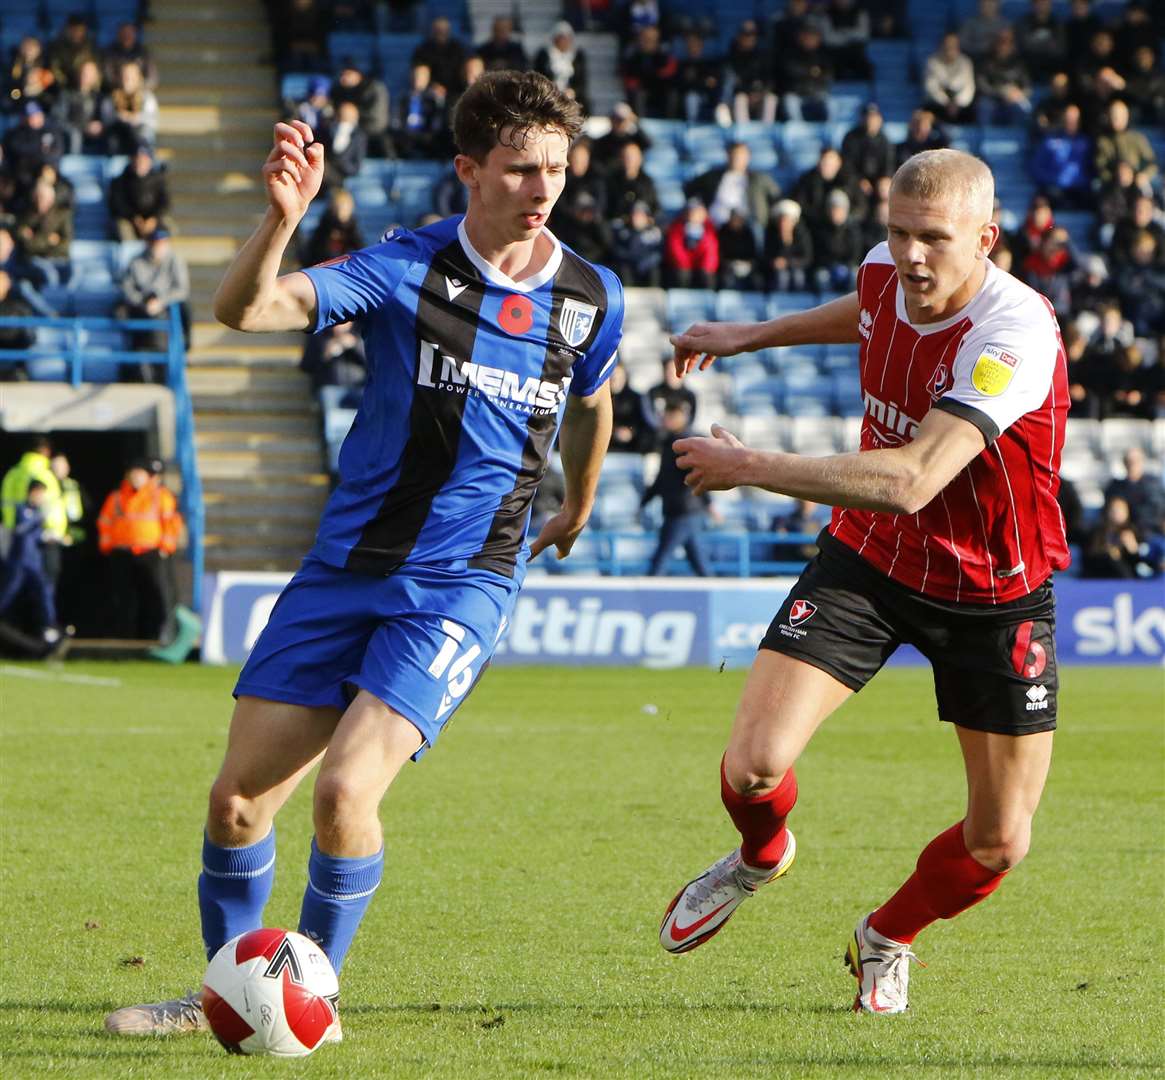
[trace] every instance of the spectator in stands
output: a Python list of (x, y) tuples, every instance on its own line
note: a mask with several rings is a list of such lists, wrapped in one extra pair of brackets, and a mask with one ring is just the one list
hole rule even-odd
[(629, 385), (625, 368), (617, 363), (611, 375), (611, 391), (613, 411), (612, 433), (609, 451), (643, 454), (653, 452), (657, 446), (659, 434), (655, 416), (648, 400)]
[(877, 103), (870, 102), (863, 109), (861, 121), (846, 133), (841, 143), (841, 155), (843, 163), (858, 181), (866, 196), (872, 196), (877, 182), (882, 178), (892, 176), (896, 169), (894, 148), (883, 130), (883, 116)]
[(1135, 51), (1145, 42), (1157, 42), (1160, 46), (1162, 33), (1165, 29), (1161, 22), (1161, 9), (1159, 3), (1147, 4), (1142, 0), (1130, 0), (1122, 6), (1119, 19), (1113, 28), (1117, 64), (1123, 71), (1130, 67)]
[(854, 288), (856, 270), (866, 252), (862, 248), (862, 237), (858, 227), (850, 218), (850, 201), (844, 190), (831, 191), (826, 201), (827, 217), (812, 226), (813, 236), (814, 262), (812, 269), (815, 286), (819, 292), (849, 292)]
[(443, 156), (448, 140), (448, 100), (443, 90), (431, 85), (431, 71), (424, 65), (415, 65), (411, 70), (411, 86), (402, 98), (396, 126), (393, 131), (393, 140), (399, 153), (405, 158), (431, 158)]
[(1108, 112), (1114, 100), (1122, 99), (1126, 84), (1124, 79), (1113, 67), (1102, 67), (1094, 72), (1084, 67), (1078, 70), (1074, 95), (1082, 111), (1084, 129), (1095, 138), (1108, 131)]
[(326, 69), (326, 44), (331, 21), (327, 3), (323, 0), (281, 0), (272, 24), (276, 56), (282, 72), (317, 72)]
[(23, 256), (41, 272), (47, 284), (58, 285), (68, 275), (69, 255), (74, 226), (72, 211), (57, 205), (55, 191), (52, 185), (42, 181), (35, 184), (30, 204), (16, 218), (16, 237)]
[(1097, 418), (1100, 414), (1100, 401), (1094, 388), (1094, 363), (1088, 352), (1088, 334), (1082, 331), (1078, 321), (1071, 321), (1064, 326), (1062, 335), (1067, 361), (1067, 374), (1069, 398), (1069, 415), (1074, 418)]
[(611, 257), (613, 240), (612, 225), (592, 196), (581, 191), (557, 218), (558, 238), (589, 262), (607, 263)]
[(64, 152), (65, 144), (62, 133), (36, 101), (26, 101), (22, 109), (21, 122), (8, 130), (3, 139), (3, 158), (15, 181), (18, 190), (31, 186), (45, 162), (56, 164)]
[(665, 407), (659, 472), (642, 497), (642, 506), (646, 506), (657, 496), (662, 501), (663, 520), (658, 542), (647, 572), (649, 576), (659, 576), (675, 547), (682, 546), (693, 573), (701, 578), (709, 575), (700, 540), (704, 514), (712, 511), (709, 495), (697, 496), (685, 482), (685, 473), (677, 466), (674, 443), (689, 434), (690, 418), (683, 405), (673, 404)]
[(677, 406), (685, 410), (687, 426), (694, 423), (697, 405), (697, 400), (692, 390), (676, 374), (671, 357), (667, 356), (662, 361), (662, 381), (648, 391), (648, 398), (656, 417), (661, 420), (668, 409)]
[(325, 211), (303, 250), (303, 263), (310, 266), (359, 249), (366, 245), (355, 215), (355, 200), (352, 193), (340, 187), (332, 191)]
[(1016, 43), (1032, 77), (1039, 82), (1047, 82), (1055, 73), (1062, 72), (1067, 57), (1064, 27), (1054, 14), (1052, 0), (1031, 0), (1030, 10), (1016, 21), (1015, 27)]
[[(184, 261), (172, 247), (168, 231), (159, 228), (151, 237), (145, 251), (130, 261), (120, 283), (123, 299), (117, 310), (119, 318), (162, 319), (172, 304), (187, 305), (190, 291), (188, 270)], [(166, 336), (163, 331), (145, 330), (132, 333), (133, 349), (140, 351), (161, 351), (165, 346)], [(143, 375), (144, 381), (162, 381), (155, 372), (145, 365)]]
[(1114, 496), (1106, 499), (1101, 518), (1090, 533), (1086, 544), (1082, 562), (1082, 576), (1090, 578), (1137, 578), (1142, 541), (1132, 521), (1129, 504), (1122, 497)]
[(363, 340), (352, 322), (342, 322), (319, 333), (308, 336), (299, 366), (310, 378), (314, 392), (325, 386), (338, 386), (352, 388), (362, 388), (366, 379), (366, 361)]
[[(1109, 254), (1115, 269), (1132, 264), (1134, 260), (1134, 249), (1141, 233), (1148, 232), (1155, 239), (1158, 264), (1165, 261), (1165, 226), (1162, 222), (1162, 214), (1153, 197), (1147, 193), (1138, 193), (1132, 200), (1128, 214), (1117, 223), (1112, 233), (1109, 249)], [(1126, 169), (1132, 168), (1126, 163), (1122, 163)]]
[(1130, 106), (1134, 122), (1140, 125), (1165, 125), (1165, 73), (1161, 69), (1157, 53), (1150, 44), (1141, 44), (1134, 49), (1125, 89), (1125, 96)]
[(949, 141), (941, 127), (936, 124), (936, 115), (927, 109), (917, 109), (912, 113), (908, 126), (906, 139), (895, 147), (897, 165), (900, 165), (910, 157), (925, 150), (945, 148), (949, 145)]
[(690, 180), (684, 186), (685, 196), (699, 198), (709, 209), (710, 216), (717, 227), (724, 226), (733, 211), (738, 211), (762, 230), (767, 226), (772, 204), (780, 197), (780, 188), (768, 173), (751, 169), (751, 153), (747, 143), (736, 141), (728, 146), (726, 164), (709, 170)]
[(620, 152), (620, 163), (618, 169), (611, 172), (607, 181), (607, 203), (606, 212), (609, 222), (627, 216), (635, 203), (641, 201), (647, 204), (653, 216), (659, 214), (659, 201), (654, 182), (643, 169), (643, 152), (635, 141), (630, 141), (624, 144)]
[(586, 52), (578, 46), (573, 29), (568, 21), (560, 21), (554, 25), (546, 43), (535, 56), (534, 70), (545, 76), (567, 95), (578, 101), (586, 113), (590, 114), (587, 61)]
[(1052, 75), (1045, 94), (1034, 106), (1032, 114), (1032, 125), (1035, 132), (1045, 132), (1060, 125), (1065, 108), (1073, 102), (1073, 93), (1070, 79), (1066, 72), (1060, 71)]
[(776, 58), (776, 87), (780, 93), (782, 114), (786, 119), (823, 122), (828, 119), (829, 96), (834, 76), (831, 58), (823, 43), (822, 33), (813, 22), (804, 22), (797, 29), (794, 48), (781, 48)]
[(120, 153), (128, 153), (141, 142), (155, 144), (158, 118), (158, 104), (154, 93), (146, 86), (141, 66), (131, 62), (120, 65), (119, 80), (110, 94), (115, 120), (110, 129), (110, 147)]
[(976, 81), (978, 114), (980, 124), (1017, 125), (1026, 123), (1032, 111), (1031, 90), (1031, 79), (1024, 62), (1016, 47), (1014, 33), (1009, 27), (998, 32), (987, 55), (976, 62)]
[(85, 16), (79, 13), (69, 14), (60, 35), (50, 44), (48, 51), (48, 61), (56, 83), (61, 88), (78, 86), (80, 66), (87, 61), (99, 62), (98, 53), (89, 36), (89, 28)]
[(647, 25), (640, 29), (634, 43), (625, 50), (621, 59), (620, 69), (627, 98), (635, 114), (654, 117), (665, 117), (677, 115), (675, 77), (678, 70), (678, 62), (668, 46), (663, 42), (658, 25)]
[(505, 70), (528, 70), (530, 66), (529, 59), (521, 43), (513, 38), (513, 20), (505, 16), (498, 16), (493, 19), (490, 38), (476, 49), (483, 61), (486, 71)]
[(1058, 317), (1066, 320), (1073, 309), (1071, 289), (1072, 280), (1076, 269), (1072, 254), (1067, 230), (1060, 227), (1054, 227), (1043, 234), (1035, 248), (1026, 255), (1022, 263), (1022, 276), (1025, 282), (1049, 299)]
[(429, 68), (433, 83), (444, 87), (448, 95), (454, 98), (465, 90), (463, 78), (466, 59), (465, 45), (453, 35), (450, 20), (442, 15), (432, 20), (428, 37), (417, 46), (411, 57), (411, 66), (422, 64)]
[(12, 523), (8, 528), (8, 549), (0, 569), (0, 619), (6, 619), (15, 604), (25, 596), (31, 601), (28, 609), (33, 623), (29, 628), (35, 637), (43, 641), (45, 654), (60, 640), (53, 586), (44, 567), (44, 548), (42, 541), (45, 514), (50, 500), (45, 481), (32, 478), (27, 485), (24, 496), (13, 509)]
[(352, 60), (345, 60), (342, 64), (337, 78), (331, 88), (331, 97), (337, 112), (343, 103), (350, 102), (355, 105), (358, 113), (358, 123), (366, 138), (368, 155), (379, 158), (395, 156), (389, 132), (390, 122), (390, 105), (388, 89), (381, 80), (365, 74)]
[(651, 140), (639, 126), (638, 116), (627, 102), (618, 102), (612, 109), (610, 118), (611, 128), (607, 133), (595, 141), (592, 154), (594, 166), (599, 172), (608, 173), (619, 168), (623, 146), (630, 142), (635, 143), (644, 153), (651, 145)]
[(1151, 186), (1157, 176), (1157, 164), (1155, 154), (1144, 133), (1129, 127), (1129, 109), (1124, 101), (1117, 99), (1111, 102), (1108, 111), (1108, 131), (1097, 138), (1095, 160), (1096, 172), (1102, 184), (1110, 184), (1115, 174), (1115, 169), (1117, 161), (1125, 161), (1133, 167), (1135, 184), (1144, 189)]
[(296, 104), (293, 111), (295, 118), (304, 121), (318, 137), (327, 130), (334, 118), (334, 107), (331, 96), (331, 80), (325, 76), (317, 75), (308, 79), (306, 90), (306, 97)]
[(760, 45), (759, 29), (755, 20), (748, 19), (741, 24), (729, 48), (726, 64), (726, 93), (730, 99), (733, 120), (739, 124), (755, 119), (771, 125), (776, 121), (778, 100), (771, 57)]
[(1065, 532), (1069, 545), (1078, 546), (1087, 541), (1087, 533), (1084, 527), (1084, 507), (1075, 485), (1066, 476), (1061, 476), (1057, 499), (1065, 524)]
[(354, 101), (347, 100), (340, 103), (336, 110), (335, 120), (322, 135), (326, 148), (326, 162), (323, 188), (329, 190), (343, 186), (345, 182), (359, 172), (368, 151), (368, 138), (361, 126), (361, 115)]
[(793, 196), (802, 208), (803, 215), (811, 230), (818, 224), (826, 221), (829, 216), (827, 204), (828, 197), (836, 190), (846, 193), (855, 216), (861, 216), (865, 209), (866, 199), (860, 188), (844, 164), (839, 152), (827, 146), (822, 151), (815, 167), (802, 174), (794, 189)]
[(731, 290), (758, 291), (763, 290), (763, 278), (760, 266), (760, 255), (753, 226), (741, 210), (733, 208), (727, 221), (719, 227), (718, 234), (720, 268), (717, 280), (718, 288)]
[(571, 145), (567, 153), (567, 166), (563, 191), (552, 213), (550, 228), (554, 231), (553, 221), (560, 205), (569, 206), (574, 198), (585, 191), (593, 198), (598, 206), (605, 208), (608, 203), (606, 181), (593, 162), (593, 147), (589, 138), (582, 136)]
[(813, 251), (811, 234), (807, 224), (802, 221), (802, 211), (800, 205), (792, 199), (783, 199), (776, 204), (773, 216), (765, 233), (764, 258), (769, 290), (778, 291), (803, 291), (807, 288), (809, 272), (813, 264)]
[(1032, 197), (1027, 215), (1015, 236), (1014, 250), (1018, 260), (1021, 264), (1028, 254), (1038, 249), (1045, 233), (1051, 231), (1055, 225), (1054, 217), (1050, 202), (1045, 195), (1038, 193)]
[(170, 197), (165, 170), (157, 164), (152, 150), (148, 144), (139, 144), (124, 169), (110, 184), (109, 197), (110, 212), (117, 239), (123, 242), (148, 239), (158, 230), (172, 228), (169, 217)]
[(75, 188), (72, 182), (60, 172), (59, 164), (47, 161), (42, 164), (38, 173), (32, 179), (33, 186), (41, 181), (53, 187), (57, 205), (73, 213), (76, 203)]
[(829, 20), (816, 2), (811, 6), (810, 0), (787, 0), (782, 10), (772, 16), (769, 39), (774, 43), (774, 59), (779, 61), (781, 52), (788, 47), (789, 43), (796, 41), (799, 30), (806, 25), (812, 26), (824, 37), (829, 28)]
[(658, 287), (662, 284), (663, 232), (656, 223), (649, 206), (645, 202), (637, 201), (626, 219), (617, 219), (613, 226), (611, 265), (625, 285), (641, 287)]
[[(789, 512), (774, 516), (769, 529), (779, 535), (816, 536), (824, 525), (828, 524), (830, 509), (809, 500), (795, 499)], [(773, 545), (771, 559), (778, 561), (806, 561), (813, 558), (819, 551), (814, 541), (787, 541)]]
[(1066, 54), (1070, 61), (1076, 61), (1087, 53), (1090, 43), (1096, 34), (1102, 30), (1103, 25), (1100, 19), (1091, 9), (1090, 0), (1071, 0), (1068, 19), (1064, 23)]
[(836, 77), (843, 80), (869, 80), (873, 73), (865, 51), (871, 35), (871, 22), (869, 13), (855, 0), (829, 0), (824, 12), (827, 23), (824, 39)]
[(716, 276), (720, 266), (719, 244), (717, 231), (704, 204), (698, 199), (693, 198), (688, 200), (684, 208), (676, 217), (667, 230), (665, 238), (665, 263), (670, 287), (708, 289), (715, 287)]
[(158, 82), (157, 68), (147, 47), (143, 43), (138, 25), (130, 20), (119, 25), (112, 43), (103, 50), (103, 66), (105, 79), (108, 84), (115, 85), (119, 82), (120, 67), (126, 63), (136, 63), (141, 69), (144, 75), (146, 84), (150, 89), (156, 89)]
[(731, 119), (729, 111), (722, 101), (724, 86), (721, 61), (707, 56), (704, 35), (692, 30), (685, 35), (685, 55), (678, 60), (678, 69), (675, 76), (677, 93), (681, 103), (679, 118), (689, 124), (706, 123), (717, 121), (727, 126)]
[(1059, 125), (1045, 133), (1037, 142), (1030, 165), (1031, 175), (1055, 209), (1070, 208), (1091, 209), (1094, 204), (1092, 189), (1092, 165), (1094, 152), (1091, 139), (1081, 130), (1081, 114), (1078, 105), (1070, 104), (1065, 107)]
[(863, 256), (880, 243), (887, 240), (888, 236), (889, 212), (889, 198), (880, 198), (875, 201), (866, 215), (858, 224), (859, 248), (862, 252)]
[(1165, 489), (1160, 478), (1146, 473), (1146, 459), (1143, 449), (1134, 445), (1128, 449), (1122, 457), (1126, 476), (1110, 481), (1104, 492), (1106, 500), (1122, 497), (1128, 505), (1133, 526), (1144, 536), (1165, 536)]
[(68, 142), (68, 153), (106, 154), (108, 147), (108, 129), (113, 120), (112, 101), (103, 91), (101, 71), (95, 61), (89, 60), (83, 62), (79, 70), (77, 86), (65, 88), (58, 98), (54, 111)]
[(108, 616), (110, 629), (117, 637), (155, 641), (159, 639), (173, 603), (165, 561), (176, 552), (181, 535), (182, 522), (173, 494), (159, 483), (151, 459), (138, 459), (131, 463), (120, 486), (108, 495), (98, 517), (99, 551), (108, 558), (111, 594)]
[(1142, 337), (1151, 337), (1165, 332), (1165, 260), (1159, 250), (1157, 238), (1147, 230), (1143, 230), (1134, 236), (1130, 262), (1120, 267), (1116, 274), (1116, 287), (1123, 311), (1132, 323), (1136, 334)]
[(5, 100), (5, 111), (17, 111), (28, 101), (39, 101), (42, 105), (51, 104), (57, 90), (41, 41), (33, 36), (25, 36), (13, 51), (11, 62), (9, 66)]
[[(34, 316), (36, 313), (31, 306), (13, 287), (12, 277), (7, 270), (0, 269), (0, 317), (9, 318), (24, 318)], [(0, 327), (0, 350), (19, 350), (30, 349), (35, 344), (36, 336), (32, 329), (24, 327)], [(23, 365), (2, 368), (6, 376), (23, 377)]]
[(975, 71), (971, 58), (960, 49), (959, 34), (949, 33), (943, 36), (938, 50), (929, 57), (926, 63), (924, 82), (926, 101), (925, 109), (946, 122), (959, 124), (973, 122), (974, 118), (973, 104), (976, 92)]
[(1117, 297), (1115, 286), (1111, 279), (1103, 256), (1093, 253), (1082, 258), (1076, 275), (1072, 284), (1072, 307), (1074, 316), (1077, 320), (1086, 313), (1094, 319), (1093, 326), (1099, 323), (1101, 309), (1116, 301)]
[(976, 64), (990, 53), (1000, 31), (1011, 28), (1009, 22), (1000, 15), (1000, 0), (979, 0), (977, 13), (966, 19), (959, 28), (958, 37), (961, 50)]

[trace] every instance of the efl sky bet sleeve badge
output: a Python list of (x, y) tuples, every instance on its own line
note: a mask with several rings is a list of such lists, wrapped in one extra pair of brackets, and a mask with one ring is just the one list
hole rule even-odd
[(1020, 358), (998, 346), (984, 345), (971, 374), (972, 384), (977, 391), (986, 396), (998, 396), (1009, 386), (1020, 363)]

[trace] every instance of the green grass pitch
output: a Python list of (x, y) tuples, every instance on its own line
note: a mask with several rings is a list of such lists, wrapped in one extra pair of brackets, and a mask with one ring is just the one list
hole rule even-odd
[[(965, 791), (954, 734), (935, 720), (927, 671), (888, 670), (825, 725), (799, 765), (798, 863), (789, 877), (759, 895), (714, 942), (686, 957), (667, 957), (656, 942), (659, 918), (678, 885), (733, 846), (735, 835), (718, 801), (717, 764), (742, 679), (741, 672), (502, 668), (492, 671), (431, 755), (398, 779), (384, 805), (387, 874), (343, 973), (344, 1042), (299, 1063), (227, 1057), (210, 1038), (118, 1041), (102, 1033), (102, 1013), (118, 1005), (171, 996), (199, 983), (202, 968), (194, 890), (206, 790), (222, 755), (232, 671), (73, 663), (60, 671), (0, 666), (0, 927), (0, 1072), (5, 1078), (432, 1077), (939, 1077), (1164, 1076), (1165, 731), (1161, 669), (1077, 669), (1064, 672), (1056, 758), (1028, 860), (990, 901), (920, 937), (910, 1013), (893, 1019), (851, 1015), (852, 983), (840, 960), (855, 920), (896, 888), (926, 841), (961, 815)], [(295, 927), (310, 832), (308, 790), (300, 790), (279, 819), (279, 872), (266, 923)]]

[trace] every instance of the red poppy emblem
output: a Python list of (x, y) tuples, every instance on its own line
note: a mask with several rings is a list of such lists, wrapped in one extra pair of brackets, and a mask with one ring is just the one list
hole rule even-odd
[(533, 327), (533, 306), (531, 301), (527, 296), (513, 294), (503, 298), (498, 317), (499, 325), (509, 334), (517, 336), (527, 333)]

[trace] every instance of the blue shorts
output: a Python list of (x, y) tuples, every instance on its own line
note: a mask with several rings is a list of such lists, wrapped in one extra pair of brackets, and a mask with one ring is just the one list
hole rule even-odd
[(405, 565), (383, 578), (340, 569), (309, 556), (278, 598), (268, 622), (249, 655), (233, 694), (314, 707), (346, 708), (356, 688), (368, 691), (414, 724), (426, 740), (417, 757), (433, 743), (488, 662), (509, 621), (521, 582), (457, 563), (438, 566)]

